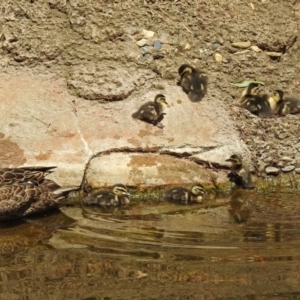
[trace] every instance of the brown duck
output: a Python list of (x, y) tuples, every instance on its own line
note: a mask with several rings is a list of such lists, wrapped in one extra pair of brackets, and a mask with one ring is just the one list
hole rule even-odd
[(79, 190), (79, 187), (62, 188), (52, 180), (46, 179), (43, 177), (52, 172), (55, 167), (24, 167), (22, 168), (4, 168), (0, 169), (0, 221), (26, 217), (58, 207), (62, 200), (68, 196), (70, 192)]
[(180, 79), (178, 83), (182, 88), (184, 92), (188, 95), (189, 99), (193, 102), (198, 102), (202, 100), (202, 99), (205, 95), (207, 91), (207, 89), (208, 77), (200, 71), (193, 67), (187, 64), (183, 64), (178, 70), (178, 72), (181, 78)]

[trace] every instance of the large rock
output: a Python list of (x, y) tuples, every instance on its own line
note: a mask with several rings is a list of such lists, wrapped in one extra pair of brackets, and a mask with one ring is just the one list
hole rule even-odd
[[(62, 185), (80, 185), (86, 169), (87, 181), (92, 186), (111, 185), (119, 181), (130, 185), (151, 184), (167, 184), (185, 182), (210, 181), (211, 173), (204, 166), (224, 164), (224, 160), (232, 153), (245, 153), (246, 148), (240, 140), (224, 106), (217, 95), (208, 95), (199, 103), (192, 103), (178, 86), (165, 83), (161, 90), (137, 93), (122, 101), (102, 103), (80, 99), (68, 93), (65, 82), (50, 76), (37, 76), (19, 72), (18, 76), (10, 76), (1, 75), (0, 80), (1, 91), (2, 129), (0, 138), (2, 166), (43, 165), (58, 165), (57, 171), (50, 177)], [(142, 103), (153, 99), (156, 93), (164, 93), (169, 104), (163, 123), (166, 127), (161, 129), (130, 117)]]

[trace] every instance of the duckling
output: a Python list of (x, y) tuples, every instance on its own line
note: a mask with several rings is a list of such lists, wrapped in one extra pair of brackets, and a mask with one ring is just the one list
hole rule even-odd
[(141, 120), (154, 125), (160, 128), (161, 128), (165, 127), (160, 122), (163, 120), (165, 113), (163, 113), (164, 109), (164, 105), (165, 105), (169, 104), (166, 102), (165, 96), (161, 94), (159, 94), (155, 96), (154, 102), (148, 102), (142, 105), (138, 111), (132, 115), (133, 118)]
[(198, 102), (202, 100), (202, 99), (205, 95), (207, 91), (208, 77), (204, 74), (198, 70), (191, 66), (187, 64), (183, 64), (178, 70), (178, 72), (181, 78), (180, 79), (178, 83), (182, 88), (184, 92), (188, 95), (189, 99), (193, 102)]
[(245, 189), (254, 189), (255, 187), (252, 182), (251, 174), (247, 166), (242, 162), (242, 158), (240, 155), (234, 154), (228, 159), (226, 159), (226, 161), (230, 161), (232, 165), (231, 168), (232, 171), (226, 176), (229, 178), (229, 181), (234, 182), (237, 186), (242, 188)]
[(0, 171), (0, 186), (13, 184), (16, 183), (26, 182), (30, 181), (37, 184), (41, 183), (45, 180), (45, 176), (53, 172), (52, 169), (56, 168), (56, 166), (47, 167), (37, 166), (36, 167), (32, 167), (10, 168), (1, 168)]
[(111, 192), (109, 191), (100, 191), (93, 193), (87, 197), (83, 198), (83, 204), (86, 205), (96, 205), (102, 207), (114, 207), (128, 204), (130, 202), (129, 199), (130, 193), (128, 193), (126, 186), (122, 184), (118, 184), (114, 185)]
[(244, 108), (251, 112), (251, 113), (260, 117), (266, 117), (272, 115), (272, 111), (271, 109), (268, 95), (259, 95), (259, 85), (256, 83), (250, 83), (247, 87), (242, 93), (240, 103), (242, 108)]
[(278, 100), (279, 99), (277, 112), (280, 116), (284, 116), (288, 114), (295, 114), (300, 113), (300, 98), (290, 97), (283, 98), (284, 92), (280, 90), (276, 90), (273, 95), (277, 95)]
[(278, 113), (279, 107), (280, 107), (282, 102), (283, 102), (283, 91), (279, 90), (275, 90), (271, 96), (268, 99), (270, 106), (271, 109), (274, 114)]
[(190, 190), (186, 188), (182, 187), (175, 187), (165, 191), (164, 196), (165, 199), (176, 203), (186, 205), (184, 204), (198, 203), (202, 202), (205, 192), (204, 187), (200, 184), (196, 184), (192, 186)]

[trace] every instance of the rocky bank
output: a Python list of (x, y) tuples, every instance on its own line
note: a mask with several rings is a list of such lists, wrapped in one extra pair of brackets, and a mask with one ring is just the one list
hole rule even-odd
[[(162, 1), (148, 0), (109, 1), (53, 0), (45, 1), (25, 0), (15, 1), (5, 0), (0, 3), (1, 15), (0, 98), (1, 112), (0, 149), (1, 167), (29, 165), (58, 165), (57, 171), (50, 176), (61, 185), (79, 185), (85, 179), (93, 188), (118, 182), (133, 186), (187, 183), (198, 181), (208, 184), (214, 176), (220, 183), (226, 181), (226, 165), (224, 160), (233, 153), (240, 153), (252, 166), (253, 172), (263, 177), (268, 173), (272, 174), (287, 173), (298, 179), (300, 169), (300, 147), (299, 114), (278, 118), (260, 119), (239, 108), (238, 102), (241, 91), (228, 83), (256, 79), (265, 82), (266, 92), (278, 88), (285, 90), (287, 94), (299, 94), (300, 84), (298, 59), (300, 50), (298, 38), (299, 32), (300, 3), (296, 1), (217, 1)], [(189, 63), (205, 71), (209, 77), (208, 93), (201, 103), (192, 103), (176, 84), (178, 67), (184, 63)], [(142, 103), (152, 100), (157, 93), (164, 94), (169, 104), (163, 122), (164, 130), (133, 119), (131, 115)], [(233, 47), (233, 43), (249, 41), (252, 47)]]

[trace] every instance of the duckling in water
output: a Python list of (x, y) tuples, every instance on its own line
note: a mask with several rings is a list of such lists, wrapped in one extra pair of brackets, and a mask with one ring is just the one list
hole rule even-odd
[(193, 102), (198, 102), (202, 100), (202, 99), (205, 95), (207, 91), (208, 76), (207, 78), (207, 76), (188, 64), (183, 64), (178, 70), (178, 72), (181, 78), (178, 83), (182, 88), (184, 92), (188, 95), (189, 99)]
[(251, 113), (260, 117), (265, 117), (269, 116), (273, 114), (270, 104), (268, 95), (259, 95), (259, 85), (256, 83), (250, 83), (247, 87), (243, 92), (241, 96), (240, 104), (242, 108), (244, 108), (251, 112)]
[(295, 114), (300, 113), (300, 100), (299, 98), (291, 97), (287, 97), (283, 98), (284, 92), (280, 90), (276, 90), (274, 93), (279, 99), (278, 107), (277, 111), (280, 116), (284, 116), (288, 114)]
[(166, 113), (163, 113), (164, 109), (164, 105), (167, 105), (167, 103), (164, 95), (160, 94), (159, 94), (155, 96), (154, 102), (148, 102), (142, 105), (138, 111), (132, 115), (133, 118), (141, 120), (154, 125), (160, 128), (161, 128), (165, 127), (160, 123), (162, 121), (165, 114)]
[(248, 168), (242, 161), (242, 159), (240, 155), (234, 154), (228, 159), (225, 160), (228, 161), (232, 163), (231, 170), (232, 170), (227, 176), (231, 182), (234, 182), (237, 186), (242, 188), (245, 189), (254, 189), (255, 187), (252, 182), (251, 174)]
[(175, 187), (165, 191), (164, 196), (165, 199), (176, 203), (185, 205), (186, 204), (197, 203), (201, 203), (203, 199), (203, 197), (205, 193), (204, 187), (200, 184), (196, 184), (192, 186), (190, 190), (186, 188), (182, 187)]
[(93, 193), (82, 200), (84, 205), (94, 205), (102, 207), (114, 207), (128, 204), (130, 202), (129, 199), (130, 193), (128, 193), (126, 186), (122, 184), (118, 184), (114, 185), (111, 192), (109, 191), (100, 191)]

